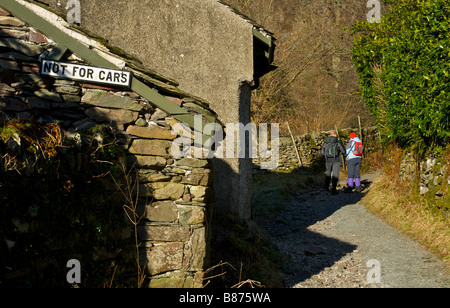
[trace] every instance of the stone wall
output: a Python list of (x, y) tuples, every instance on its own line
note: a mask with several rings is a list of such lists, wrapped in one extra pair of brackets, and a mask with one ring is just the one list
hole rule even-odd
[(449, 159), (445, 154), (439, 155), (429, 155), (421, 159), (417, 159), (411, 152), (404, 152), (400, 164), (399, 176), (405, 181), (413, 183), (417, 183), (417, 189), (421, 196), (425, 197), (427, 204), (432, 212), (437, 213), (441, 213), (446, 219), (450, 213), (450, 204), (448, 198), (448, 188), (450, 184), (450, 163)]
[[(320, 152), (323, 145), (326, 139), (329, 135), (329, 131), (324, 131), (320, 132), (314, 132), (300, 136), (294, 136), (295, 143), (301, 160), (300, 164), (291, 136), (284, 136), (280, 137), (279, 164), (275, 171), (289, 172), (297, 168), (301, 165), (304, 167), (323, 168), (323, 157)], [(379, 133), (375, 127), (362, 128), (362, 138), (366, 153), (369, 153), (378, 148)], [(348, 137), (351, 131), (358, 132), (358, 129), (350, 129), (343, 129), (339, 131), (339, 137), (345, 146), (348, 141)], [(259, 169), (260, 159), (253, 159), (254, 169), (255, 173)]]
[[(38, 57), (55, 46), (55, 42), (0, 8), (0, 121), (2, 126), (13, 119), (38, 125), (57, 123), (66, 141), (81, 145), (85, 142), (83, 132), (99, 126), (109, 128), (113, 135), (115, 142), (125, 153), (125, 160), (132, 179), (138, 178), (138, 193), (133, 196), (137, 202), (138, 213), (144, 217), (138, 228), (138, 237), (141, 244), (140, 260), (148, 279), (149, 287), (201, 287), (203, 270), (207, 264), (209, 231), (208, 224), (213, 198), (211, 161), (187, 158), (175, 159), (171, 154), (172, 141), (178, 137), (171, 128), (178, 122), (144, 98), (129, 90), (112, 88), (69, 80), (54, 79), (40, 75)], [(148, 85), (153, 79), (159, 92), (175, 103), (190, 110), (209, 110), (207, 104), (185, 94), (177, 96), (177, 91), (172, 82), (167, 81), (169, 91), (165, 91), (165, 79), (159, 76), (157, 81), (145, 71), (140, 72)], [(83, 63), (82, 59), (70, 55), (68, 61)], [(82, 155), (74, 158), (73, 165), (81, 165)], [(103, 142), (101, 136), (96, 136), (100, 146)], [(125, 237), (133, 241), (130, 230)], [(66, 264), (59, 264), (63, 269)]]

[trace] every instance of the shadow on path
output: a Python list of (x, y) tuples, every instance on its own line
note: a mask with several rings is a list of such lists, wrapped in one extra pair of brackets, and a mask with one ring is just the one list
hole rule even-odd
[(298, 191), (279, 213), (275, 219), (266, 220), (263, 225), (271, 240), (278, 250), (288, 256), (288, 260), (283, 267), (287, 286), (291, 287), (316, 275), (326, 268), (331, 266), (348, 254), (357, 249), (356, 245), (341, 241), (337, 239), (328, 237), (313, 231), (327, 226), (334, 223), (330, 216), (340, 209), (348, 205), (358, 203), (364, 196), (372, 180), (365, 180), (363, 175), (362, 186), (364, 190), (360, 193), (344, 193), (340, 188), (338, 195), (332, 195), (324, 190), (314, 189)]

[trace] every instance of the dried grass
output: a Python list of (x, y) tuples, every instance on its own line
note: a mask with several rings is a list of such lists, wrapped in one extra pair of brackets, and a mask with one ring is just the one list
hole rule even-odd
[(44, 158), (52, 158), (57, 156), (57, 150), (62, 146), (63, 142), (63, 138), (61, 130), (58, 124), (54, 123), (50, 123), (45, 125), (40, 125), (28, 123), (17, 121), (12, 121), (6, 124), (6, 128), (11, 129), (17, 132), (20, 137), (24, 140), (31, 146), (37, 146), (40, 150)]
[(369, 192), (363, 200), (369, 210), (386, 221), (397, 229), (418, 242), (442, 259), (450, 266), (450, 221), (439, 215), (433, 215), (430, 211), (426, 210), (427, 206), (426, 202), (411, 193), (411, 184), (406, 182), (399, 181), (397, 177), (393, 177), (386, 175), (375, 180)]
[[(425, 197), (419, 195), (417, 191), (417, 181), (406, 181), (400, 178), (400, 167), (404, 151), (395, 144), (391, 144), (384, 154), (377, 154), (372, 159), (378, 164), (382, 165), (385, 174), (373, 182), (370, 190), (364, 198), (364, 202), (368, 209), (411, 238), (415, 240), (432, 252), (447, 262), (450, 268), (450, 219), (438, 214), (434, 213), (428, 209), (433, 207)], [(447, 159), (447, 165), (450, 166), (450, 148), (443, 154)], [(448, 194), (448, 186), (444, 193)]]

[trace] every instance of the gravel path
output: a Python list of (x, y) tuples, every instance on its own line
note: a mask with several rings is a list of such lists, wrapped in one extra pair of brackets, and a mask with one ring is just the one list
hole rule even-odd
[[(340, 190), (337, 196), (320, 190), (299, 191), (285, 207), (276, 219), (266, 222), (264, 226), (274, 245), (290, 258), (284, 266), (286, 284), (291, 288), (340, 287), (352, 288), (356, 287), (429, 288), (450, 287), (450, 275), (443, 262), (428, 252), (418, 244), (367, 211), (360, 199), (378, 173), (374, 173), (363, 176), (364, 193), (345, 193)], [(374, 281), (368, 281), (368, 276)]]

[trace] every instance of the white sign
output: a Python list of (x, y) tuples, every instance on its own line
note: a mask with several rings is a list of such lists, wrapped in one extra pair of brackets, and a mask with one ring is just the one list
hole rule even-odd
[(42, 61), (40, 70), (42, 75), (84, 81), (94, 83), (119, 86), (124, 87), (130, 87), (132, 78), (131, 72), (123, 70), (118, 70), (71, 63), (43, 59)]

